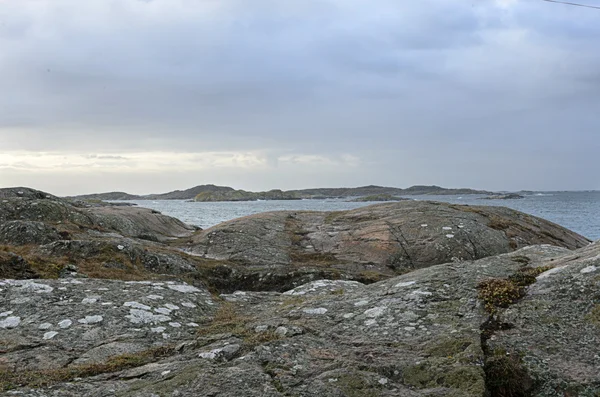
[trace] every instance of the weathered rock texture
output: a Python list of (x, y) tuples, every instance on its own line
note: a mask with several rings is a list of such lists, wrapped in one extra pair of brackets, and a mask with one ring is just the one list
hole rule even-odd
[(434, 202), (407, 201), (398, 203), (374, 205), (350, 211), (330, 212), (276, 212), (254, 215), (226, 222), (196, 234), (188, 244), (187, 252), (207, 258), (233, 261), (256, 268), (269, 267), (275, 272), (282, 269), (287, 272), (306, 267), (335, 270), (360, 281), (368, 281), (369, 277), (388, 276), (447, 262), (476, 259), (508, 252), (531, 244), (551, 244), (571, 249), (585, 246), (590, 242), (581, 236), (550, 222), (506, 208), (461, 206)]
[(600, 396), (600, 245), (547, 221), (503, 208), (458, 206), (424, 201), (377, 205), (343, 213), (281, 212), (246, 217), (202, 232), (150, 210), (67, 201), (32, 189), (0, 189), (0, 306), (0, 395), (32, 397), (93, 397), (292, 396), (313, 397), (436, 396), (494, 397), (511, 396)]
[[(181, 284), (131, 284), (115, 281), (86, 280), (82, 283), (37, 281), (3, 282), (0, 331), (5, 344), (3, 382), (22, 396), (295, 396), (478, 396), (523, 395), (539, 397), (596, 396), (600, 391), (598, 296), (600, 265), (600, 243), (574, 252), (551, 246), (531, 246), (513, 253), (472, 261), (437, 265), (367, 286), (349, 281), (318, 281), (283, 293), (265, 292), (241, 292), (222, 296), (223, 301), (216, 301), (203, 291)], [(524, 297), (506, 308), (498, 308), (492, 318), (478, 295), (478, 284), (489, 279), (507, 279), (525, 267), (547, 269), (525, 290)], [(164, 353), (134, 365), (136, 355), (146, 358), (147, 349), (170, 345)], [(14, 383), (37, 380), (41, 369), (49, 384), (37, 389)], [(56, 375), (58, 365), (67, 367), (78, 377), (63, 379)], [(519, 389), (505, 389), (501, 395), (496, 385), (517, 380)], [(499, 362), (512, 366), (501, 373), (492, 364)], [(89, 367), (90, 362), (112, 362), (112, 366)], [(14, 367), (23, 368), (18, 376), (9, 372)], [(119, 361), (109, 356), (125, 354)], [(489, 327), (491, 317), (497, 326)], [(36, 309), (43, 303), (45, 312)]]

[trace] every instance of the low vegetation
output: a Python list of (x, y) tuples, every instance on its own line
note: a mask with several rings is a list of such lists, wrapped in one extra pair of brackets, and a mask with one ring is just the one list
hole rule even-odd
[(517, 272), (506, 279), (498, 278), (485, 280), (479, 283), (478, 288), (478, 297), (484, 304), (485, 309), (491, 314), (495, 314), (499, 308), (505, 308), (521, 299), (525, 294), (525, 288), (535, 282), (538, 275), (545, 271), (549, 270), (551, 266), (544, 266), (532, 268), (528, 267), (521, 268)]
[(72, 381), (77, 378), (85, 378), (108, 373), (113, 373), (124, 370), (141, 366), (175, 354), (175, 348), (168, 346), (162, 346), (135, 353), (114, 356), (102, 363), (95, 363), (82, 365), (78, 365), (55, 369), (39, 370), (26, 370), (14, 368), (0, 367), (0, 391), (5, 391), (20, 387), (25, 387), (36, 388), (47, 387), (57, 383)]

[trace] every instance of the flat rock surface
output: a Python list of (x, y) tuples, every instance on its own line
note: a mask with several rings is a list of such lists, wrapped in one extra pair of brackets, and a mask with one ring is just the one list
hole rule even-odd
[(22, 370), (55, 368), (73, 363), (82, 363), (102, 361), (111, 356), (143, 350), (155, 346), (190, 339), (195, 333), (202, 319), (211, 315), (215, 307), (212, 297), (205, 291), (184, 283), (168, 282), (130, 282), (89, 279), (70, 279), (64, 280), (0, 280), (0, 339), (3, 352), (2, 364)]

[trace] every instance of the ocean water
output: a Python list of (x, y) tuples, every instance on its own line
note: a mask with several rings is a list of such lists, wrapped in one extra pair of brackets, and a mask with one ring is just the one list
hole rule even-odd
[[(546, 219), (563, 226), (591, 239), (596, 240), (600, 239), (600, 191), (592, 192), (551, 192), (526, 195), (524, 199), (514, 200), (483, 200), (477, 195), (453, 196), (405, 196), (411, 199), (441, 201), (459, 204), (504, 206)], [(128, 201), (143, 207), (154, 209), (171, 216), (178, 218), (184, 222), (206, 228), (213, 226), (225, 221), (240, 217), (262, 212), (282, 210), (309, 210), (324, 211), (353, 209), (374, 203), (354, 203), (339, 199), (324, 200), (263, 201), (243, 202), (216, 202), (212, 203), (190, 202), (175, 200), (162, 200), (158, 201), (142, 200)]]

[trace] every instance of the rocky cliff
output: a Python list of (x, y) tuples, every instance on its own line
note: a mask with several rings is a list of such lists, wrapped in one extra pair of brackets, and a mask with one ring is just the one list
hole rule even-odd
[[(71, 202), (31, 189), (0, 189), (0, 325), (0, 395), (40, 396), (223, 396), (493, 396), (596, 396), (600, 394), (600, 245), (549, 222), (504, 208), (456, 206), (423, 202), (401, 202), (336, 213), (290, 212), (262, 214), (229, 222), (203, 232), (163, 215), (132, 207), (91, 206)], [(369, 269), (376, 277), (359, 276)]]

